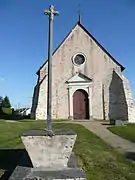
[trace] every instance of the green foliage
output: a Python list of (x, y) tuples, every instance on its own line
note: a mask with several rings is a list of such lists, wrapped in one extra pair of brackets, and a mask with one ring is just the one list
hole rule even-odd
[(1, 106), (0, 109), (0, 118), (1, 116), (2, 114), (3, 116), (3, 111)]
[(0, 106), (2, 104), (3, 100), (2, 96), (0, 96)]
[(12, 114), (12, 109), (11, 108), (3, 107), (2, 108), (3, 113), (8, 114)]
[(12, 115), (12, 113), (11, 104), (9, 99), (6, 95), (4, 99), (0, 96), (0, 106), (1, 104), (0, 109), (0, 118), (5, 118), (7, 116)]
[(7, 108), (11, 108), (11, 104), (9, 98), (6, 96), (5, 96), (2, 103), (2, 107)]

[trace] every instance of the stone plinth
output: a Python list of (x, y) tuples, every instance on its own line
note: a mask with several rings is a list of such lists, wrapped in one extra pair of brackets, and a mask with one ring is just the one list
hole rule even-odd
[(30, 157), (33, 167), (39, 167), (50, 168), (55, 167), (53, 168), (62, 167), (60, 168), (66, 167), (74, 145), (77, 135), (72, 131), (71, 130), (66, 132), (61, 130), (57, 130), (55, 133), (55, 135), (51, 137), (49, 136), (48, 135), (46, 131), (42, 130), (30, 130), (22, 135), (21, 138)]
[(15, 170), (11, 176), (9, 180), (74, 180), (72, 179), (80, 180), (84, 180), (86, 179), (84, 173), (81, 169), (77, 168), (67, 168), (60, 170), (59, 168), (58, 170), (54, 169), (44, 169), (30, 168), (22, 167), (18, 166)]
[(9, 180), (47, 180), (45, 179), (54, 180), (74, 180), (72, 179), (81, 180), (86, 180), (85, 175), (82, 169), (78, 168), (74, 155), (72, 151), (77, 135), (72, 131), (70, 130), (66, 131), (58, 130), (54, 132), (55, 135), (51, 137), (49, 135), (45, 130), (30, 130), (22, 135), (21, 138), (24, 144), (33, 165), (33, 167), (28, 167), (17, 166), (16, 168), (10, 177)]
[(121, 120), (116, 119), (118, 120), (110, 120), (110, 124), (112, 125), (119, 126), (124, 125), (128, 122), (127, 121)]

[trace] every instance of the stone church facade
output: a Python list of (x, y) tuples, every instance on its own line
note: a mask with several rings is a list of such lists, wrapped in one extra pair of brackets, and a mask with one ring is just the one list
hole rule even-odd
[[(131, 92), (129, 83), (122, 73), (125, 68), (112, 57), (99, 43), (85, 28), (79, 21), (67, 36), (53, 53), (52, 70), (52, 119), (106, 119), (127, 120), (131, 122), (135, 122), (135, 112), (134, 103)], [(34, 89), (33, 100), (32, 105), (31, 118), (40, 119), (47, 119), (47, 75), (48, 65), (47, 60), (40, 68), (37, 73), (38, 77), (37, 83)]]

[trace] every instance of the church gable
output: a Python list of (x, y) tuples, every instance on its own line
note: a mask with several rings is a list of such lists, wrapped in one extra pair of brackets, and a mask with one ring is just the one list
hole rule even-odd
[[(73, 42), (75, 38), (78, 38), (79, 36), (78, 32), (79, 33), (82, 32), (83, 36), (86, 37), (87, 36), (91, 42), (92, 44), (92, 40), (94, 44), (104, 52), (107, 57), (108, 55), (108, 61), (110, 58), (110, 62), (111, 61), (122, 69), (121, 70), (122, 72), (125, 68), (112, 57), (105, 49), (106, 48), (103, 48), (101, 44), (88, 32), (83, 25), (78, 22), (70, 32), (64, 39), (60, 44), (55, 50), (53, 53), (53, 60), (58, 61), (58, 57), (57, 54), (60, 54), (61, 49), (63, 52), (63, 47), (65, 50), (65, 46), (67, 48), (69, 48), (67, 44), (68, 42), (69, 44), (69, 41)], [(76, 39), (76, 42), (78, 42), (80, 46), (80, 47), (84, 45), (83, 38), (84, 37), (81, 37), (82, 39), (80, 40)], [(47, 60), (39, 69), (37, 73), (38, 75), (39, 73), (39, 72), (43, 70), (47, 64)], [(90, 43), (87, 43), (86, 47), (90, 49)], [(57, 64), (57, 62), (54, 62), (54, 64)], [(54, 57), (57, 56), (57, 58)], [(98, 59), (99, 61), (101, 60), (99, 59)], [(79, 48), (78, 49), (79, 51)]]
[(90, 38), (96, 43), (98, 47), (100, 47), (105, 54), (113, 61), (119, 66), (121, 67), (121, 71), (122, 71), (126, 68), (122, 66), (110, 53), (98, 42), (96, 38), (91, 35), (93, 34), (90, 34), (90, 33), (80, 22), (79, 25), (85, 32), (86, 33), (87, 33)]

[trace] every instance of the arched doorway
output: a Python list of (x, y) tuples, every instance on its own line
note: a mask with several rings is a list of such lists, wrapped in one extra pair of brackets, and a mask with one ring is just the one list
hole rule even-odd
[(73, 115), (74, 119), (89, 119), (89, 101), (87, 92), (84, 90), (80, 89), (76, 91), (75, 92), (73, 95)]

